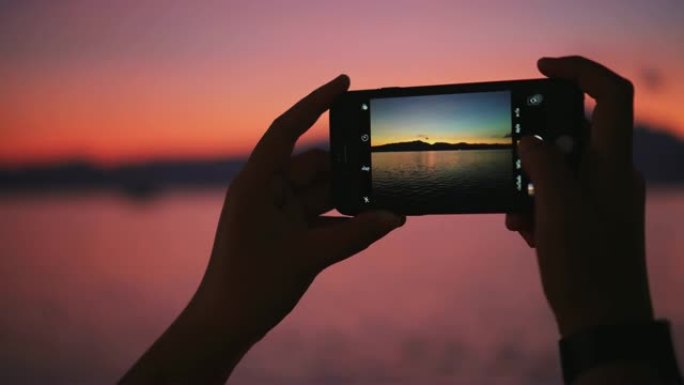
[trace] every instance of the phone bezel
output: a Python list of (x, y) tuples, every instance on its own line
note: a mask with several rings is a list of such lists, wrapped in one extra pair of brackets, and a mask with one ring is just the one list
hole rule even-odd
[[(361, 163), (356, 160), (367, 155), (370, 163), (370, 145), (364, 145), (358, 139), (365, 129), (370, 133), (369, 120), (358, 108), (361, 102), (377, 98), (481, 92), (511, 91), (511, 109), (518, 107), (530, 115), (532, 110), (544, 115), (544, 128), (528, 126), (517, 135), (514, 130), (515, 118), (512, 112), (511, 128), (513, 144), (521, 137), (537, 133), (551, 140), (563, 134), (572, 136), (575, 144), (573, 151), (566, 156), (572, 165), (576, 165), (584, 145), (586, 134), (583, 123), (584, 115), (584, 93), (573, 83), (558, 79), (526, 79), (520, 80), (407, 87), (394, 87), (349, 91), (336, 100), (330, 111), (330, 151), (332, 166), (332, 191), (333, 203), (339, 212), (348, 215), (354, 215), (367, 209), (379, 208), (374, 204), (365, 205), (361, 203), (362, 192), (363, 188), (358, 170)], [(526, 210), (530, 208), (533, 200), (523, 191), (513, 192), (511, 201), (505, 202), (493, 203), (485, 207), (462, 207), (458, 209), (432, 210), (393, 208), (393, 211), (407, 215), (478, 213), (497, 213)], [(541, 92), (544, 96), (544, 108), (531, 108), (524, 103), (527, 96)], [(511, 166), (514, 170), (514, 175), (519, 175), (514, 164), (517, 157), (517, 147), (513, 145), (513, 158)], [(529, 179), (520, 171), (523, 186), (527, 186)], [(533, 119), (541, 119), (539, 114)]]

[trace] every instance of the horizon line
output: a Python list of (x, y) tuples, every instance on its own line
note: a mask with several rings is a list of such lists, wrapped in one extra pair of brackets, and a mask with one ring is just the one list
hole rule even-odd
[[(72, 165), (87, 165), (100, 169), (115, 169), (130, 166), (159, 163), (180, 162), (206, 162), (232, 160), (246, 160), (249, 156), (251, 151), (229, 154), (200, 154), (196, 153), (190, 154), (186, 153), (166, 154), (141, 154), (118, 159), (111, 161), (106, 161), (83, 154), (77, 154), (45, 158), (23, 159), (12, 160), (0, 158), (0, 170), (18, 170), (23, 169)], [(635, 130), (645, 130), (654, 134), (665, 135), (680, 143), (684, 143), (684, 136), (678, 135), (678, 131), (659, 125), (652, 125), (638, 121), (635, 125)], [(328, 139), (324, 137), (317, 140), (310, 140), (295, 147), (295, 153), (314, 148), (320, 148), (328, 143)], [(391, 142), (394, 143), (411, 143), (409, 142)], [(448, 142), (435, 142), (439, 143), (450, 143)], [(423, 142), (430, 145), (428, 142)]]

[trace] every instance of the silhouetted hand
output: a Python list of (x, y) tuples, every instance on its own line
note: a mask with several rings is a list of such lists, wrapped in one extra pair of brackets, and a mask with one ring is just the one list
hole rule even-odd
[(644, 243), (644, 182), (632, 165), (633, 87), (631, 83), (599, 64), (580, 57), (567, 57), (556, 59), (541, 59), (538, 64), (541, 72), (547, 76), (573, 80), (597, 102), (591, 120), (589, 145), (584, 154), (577, 175), (570, 170), (561, 153), (551, 144), (527, 137), (520, 142), (519, 150), (524, 169), (535, 185), (535, 208), (533, 218), (508, 214), (507, 227), (519, 231), (532, 247), (536, 247), (540, 271), (545, 294), (556, 317), (561, 334), (565, 335), (601, 324), (650, 320), (653, 316), (646, 273)]
[(238, 314), (244, 318), (244, 328), (255, 328), (253, 332), (260, 336), (281, 320), (294, 306), (317, 274), (330, 265), (340, 261), (364, 249), (393, 229), (404, 224), (404, 218), (389, 212), (367, 212), (352, 218), (320, 216), (333, 208), (330, 195), (330, 166), (328, 153), (321, 150), (309, 151), (291, 158), (291, 154), (296, 141), (330, 106), (335, 98), (347, 90), (350, 80), (345, 76), (341, 76), (312, 93), (275, 120), (253, 151), (245, 167), (231, 185), (219, 225), (211, 260), (205, 279), (207, 285), (217, 285), (212, 290), (229, 294), (225, 311)]
[(125, 376), (121, 383), (223, 383), (244, 353), (290, 312), (315, 278), (323, 269), (360, 251), (404, 223), (405, 218), (389, 212), (367, 212), (351, 218), (321, 216), (333, 208), (330, 197), (329, 158), (325, 151), (315, 150), (291, 157), (295, 142), (330, 106), (335, 98), (348, 90), (349, 78), (340, 76), (307, 96), (274, 121), (253, 151), (246, 165), (230, 186), (219, 223), (211, 258), (201, 285), (185, 310), (166, 332)]
[[(530, 137), (522, 139), (518, 149), (525, 170), (535, 185), (535, 203), (533, 216), (508, 214), (506, 220), (509, 229), (519, 231), (528, 244), (536, 249), (544, 292), (555, 315), (561, 336), (566, 336), (601, 325), (651, 321), (653, 316), (645, 262), (644, 225), (644, 182), (632, 165), (633, 87), (631, 83), (599, 64), (580, 57), (568, 57), (556, 59), (541, 59), (537, 65), (544, 75), (572, 80), (597, 101), (591, 120), (589, 145), (582, 157), (578, 172), (574, 173), (554, 145)], [(645, 362), (622, 362), (596, 367), (581, 374), (574, 384), (659, 384), (658, 371)]]

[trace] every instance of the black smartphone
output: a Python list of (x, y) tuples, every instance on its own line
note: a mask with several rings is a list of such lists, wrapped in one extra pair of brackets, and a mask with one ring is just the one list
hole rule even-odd
[(343, 214), (354, 215), (367, 209), (387, 209), (404, 215), (513, 212), (530, 206), (534, 194), (534, 186), (524, 174), (515, 143), (523, 136), (534, 135), (543, 140), (555, 143), (566, 155), (570, 163), (576, 165), (585, 143), (583, 92), (573, 83), (556, 79), (531, 79), (510, 81), (349, 91), (336, 100), (330, 111), (330, 150), (333, 174), (332, 195), (336, 209)]

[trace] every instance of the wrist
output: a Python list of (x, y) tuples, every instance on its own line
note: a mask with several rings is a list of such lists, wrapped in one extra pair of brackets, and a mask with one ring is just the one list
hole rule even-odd
[(619, 307), (612, 303), (601, 306), (597, 305), (589, 306), (575, 306), (566, 311), (561, 311), (555, 312), (558, 328), (562, 337), (603, 325), (607, 325), (628, 324), (650, 322), (654, 320), (654, 315), (650, 301), (637, 303), (636, 301), (629, 306), (625, 307)]
[(600, 281), (595, 279), (582, 282), (580, 286), (575, 286), (571, 289), (560, 291), (556, 291), (555, 295), (548, 297), (556, 319), (561, 336), (565, 336), (602, 325), (649, 322), (654, 320), (654, 314), (645, 269), (641, 274), (624, 277), (608, 276)]
[(192, 383), (223, 384), (235, 366), (252, 345), (254, 341), (238, 331), (218, 312), (216, 299), (203, 295), (199, 289), (190, 302), (175, 321), (130, 370), (120, 382), (121, 384), (154, 383)]
[(261, 333), (254, 322), (250, 322), (247, 312), (241, 305), (239, 301), (232, 300), (225, 290), (207, 289), (203, 283), (193, 297), (181, 316), (191, 320), (197, 332), (211, 337), (215, 344), (234, 350), (248, 349), (263, 337), (265, 333)]
[(588, 329), (563, 338), (559, 342), (564, 380), (566, 384), (585, 383), (590, 384), (599, 383), (603, 384), (612, 383), (629, 384), (682, 383), (672, 343), (669, 324), (666, 320), (603, 325)]

